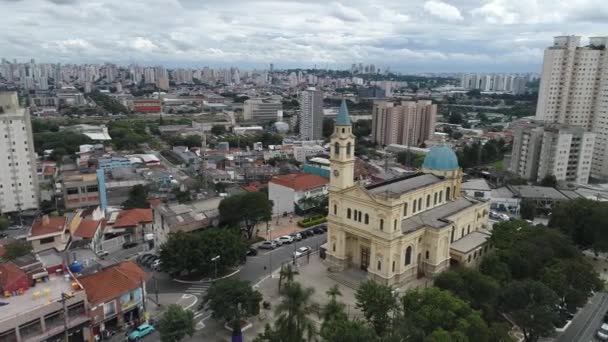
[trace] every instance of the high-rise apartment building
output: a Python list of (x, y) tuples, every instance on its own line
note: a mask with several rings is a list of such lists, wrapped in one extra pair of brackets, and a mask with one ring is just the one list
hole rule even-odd
[(383, 101), (375, 101), (372, 112), (372, 134), (374, 142), (382, 145), (397, 144), (412, 146), (418, 146), (433, 136), (436, 119), (437, 109), (437, 105), (428, 100), (420, 100), (416, 102), (412, 101), (405, 101), (398, 105), (391, 102)]
[(17, 92), (0, 92), (0, 159), (2, 163), (0, 170), (0, 213), (6, 213), (38, 208), (38, 198), (36, 164), (32, 131), (30, 117), (28, 109), (20, 107)]
[(581, 46), (581, 36), (559, 36), (554, 38), (554, 45), (545, 49), (536, 116), (536, 120), (579, 126), (595, 134), (595, 144), (591, 166), (591, 177), (603, 179), (608, 179), (608, 53), (606, 49), (608, 42), (608, 37), (591, 37), (587, 46)]
[(596, 135), (587, 131), (583, 127), (537, 122), (518, 123), (514, 130), (514, 141), (513, 150), (509, 164), (509, 170), (524, 178), (533, 181), (541, 181), (545, 176), (554, 175), (558, 181), (575, 182), (581, 184), (587, 184), (590, 175), (592, 158)]
[(258, 122), (269, 121), (277, 121), (279, 111), (282, 111), (282, 103), (280, 99), (266, 98), (258, 98), (256, 99), (249, 99), (244, 102), (243, 109), (243, 117), (245, 121), (254, 121)]
[(301, 111), (299, 121), (300, 139), (306, 141), (322, 139), (323, 111), (323, 92), (313, 87), (312, 87), (300, 92), (300, 107)]

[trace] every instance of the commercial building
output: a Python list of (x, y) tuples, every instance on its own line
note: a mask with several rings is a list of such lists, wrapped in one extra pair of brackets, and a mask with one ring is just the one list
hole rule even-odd
[(143, 99), (141, 100), (133, 100), (131, 107), (134, 112), (149, 113), (160, 113), (162, 110), (162, 101), (155, 99)]
[(278, 119), (278, 115), (279, 111), (282, 111), (282, 103), (280, 99), (279, 100), (271, 98), (261, 98), (257, 99), (249, 99), (244, 102), (243, 109), (243, 117), (245, 121), (253, 121), (258, 122), (271, 121), (275, 121)]
[(0, 341), (65, 341), (68, 336), (70, 341), (90, 341), (89, 320), (87, 313), (87, 300), (85, 292), (79, 283), (70, 272), (62, 267), (52, 269), (42, 268), (39, 263), (33, 273), (27, 269), (27, 265), (15, 262), (0, 263), (0, 291), (3, 295), (0, 313)]
[(307, 157), (313, 157), (325, 153), (325, 148), (319, 145), (305, 145), (301, 146), (297, 146), (293, 148), (293, 154), (295, 159), (300, 162), (306, 162)]
[(462, 172), (455, 154), (448, 146), (434, 146), (426, 156), (421, 172), (366, 186), (354, 182), (355, 158), (354, 154), (355, 138), (347, 112), (340, 112), (331, 139), (331, 175), (329, 193), (328, 236), (326, 247), (326, 263), (337, 278), (356, 271), (342, 272), (349, 268), (365, 271), (365, 277), (390, 286), (402, 286), (422, 276), (431, 277), (449, 268), (451, 264), (474, 267), (489, 249), (487, 241), (489, 202), (468, 198), (461, 195)]
[(92, 335), (102, 340), (111, 336), (108, 332), (116, 332), (125, 327), (127, 323), (135, 326), (144, 320), (144, 310), (146, 298), (146, 273), (132, 261), (126, 261), (108, 267), (96, 273), (78, 278), (86, 292), (89, 308), (88, 313), (92, 331)]
[(536, 117), (539, 120), (583, 127), (587, 130), (596, 134), (596, 140), (591, 167), (591, 176), (595, 178), (608, 179), (608, 52), (605, 47), (608, 43), (608, 37), (591, 37), (587, 46), (581, 46), (581, 36), (559, 36), (554, 38), (553, 45), (545, 49)]
[(374, 142), (383, 145), (398, 144), (410, 146), (420, 146), (424, 141), (432, 138), (434, 134), (437, 111), (437, 105), (428, 100), (420, 100), (416, 102), (412, 101), (405, 101), (398, 105), (392, 102), (380, 101), (375, 101), (372, 112), (372, 135)]
[(539, 181), (549, 175), (555, 176), (558, 181), (565, 181), (586, 184), (590, 176), (593, 152), (595, 144), (596, 134), (589, 132), (582, 127), (557, 124), (533, 122), (521, 122), (514, 128), (514, 137), (513, 148), (509, 163), (509, 170), (523, 178), (533, 181)]
[(34, 147), (30, 116), (28, 109), (20, 107), (17, 92), (0, 92), (0, 159), (2, 163), (0, 170), (0, 214), (38, 208), (38, 180), (36, 170), (36, 162), (34, 152)]
[(93, 173), (94, 174), (81, 174), (67, 175), (63, 176), (63, 189), (64, 205), (66, 209), (70, 209), (93, 206), (96, 206), (100, 204), (100, 195), (97, 174)]
[(300, 108), (301, 110), (299, 120), (299, 125), (300, 139), (306, 141), (322, 139), (323, 113), (323, 92), (313, 87), (312, 87), (300, 92)]
[(328, 179), (317, 175), (304, 173), (291, 174), (275, 176), (268, 182), (268, 194), (269, 198), (273, 203), (273, 215), (277, 215), (290, 214), (296, 212), (300, 213), (305, 212), (316, 204), (316, 202), (322, 202), (315, 200), (323, 198), (328, 195)]

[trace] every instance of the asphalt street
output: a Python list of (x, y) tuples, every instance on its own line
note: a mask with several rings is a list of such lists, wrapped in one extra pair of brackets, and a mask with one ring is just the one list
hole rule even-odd
[(608, 309), (608, 294), (603, 292), (594, 295), (586, 306), (577, 313), (570, 325), (565, 332), (556, 338), (556, 342), (581, 342), (600, 341), (595, 336), (596, 333), (602, 322), (602, 318)]

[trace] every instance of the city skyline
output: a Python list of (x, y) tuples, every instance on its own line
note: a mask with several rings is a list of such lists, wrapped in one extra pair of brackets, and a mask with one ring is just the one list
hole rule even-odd
[(6, 13), (12, 13), (0, 25), (5, 33), (0, 39), (0, 50), (6, 58), (23, 60), (34, 58), (40, 62), (80, 63), (159, 64), (169, 67), (235, 66), (243, 68), (265, 68), (272, 62), (277, 69), (296, 68), (325, 68), (347, 70), (352, 63), (370, 63), (399, 72), (540, 72), (543, 48), (550, 43), (553, 36), (576, 33), (586, 37), (608, 33), (607, 14), (593, 9), (600, 8), (598, 1), (589, 0), (574, 4), (492, 0), (488, 1), (462, 0), (447, 2), (435, 0), (417, 3), (366, 1), (332, 2), (308, 1), (207, 1), (203, 4), (189, 0), (133, 2), (63, 0), (1, 1)]

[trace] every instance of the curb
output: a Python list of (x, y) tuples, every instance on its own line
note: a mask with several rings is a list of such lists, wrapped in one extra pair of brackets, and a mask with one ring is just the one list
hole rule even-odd
[(240, 272), (240, 268), (225, 276), (220, 277), (216, 279), (209, 278), (196, 281), (190, 281), (177, 279), (173, 279), (173, 281), (180, 283), (187, 284), (194, 284), (212, 282), (214, 281), (223, 279), (228, 278)]

